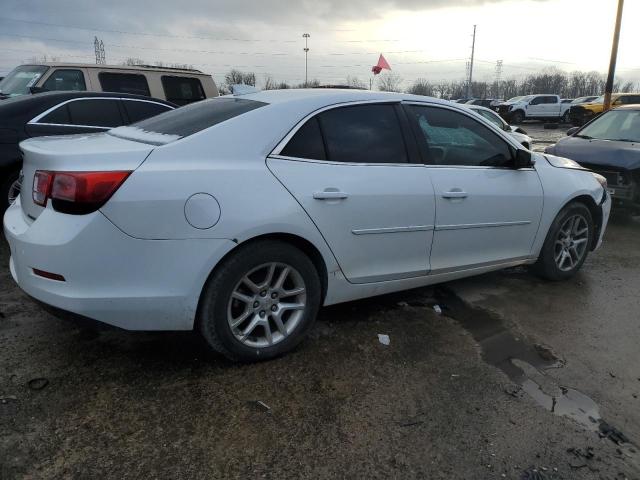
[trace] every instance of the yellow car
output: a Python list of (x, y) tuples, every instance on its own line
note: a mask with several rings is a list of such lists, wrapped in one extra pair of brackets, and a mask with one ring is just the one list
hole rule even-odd
[[(569, 111), (569, 118), (572, 124), (576, 126), (581, 126), (602, 113), (604, 109), (604, 96), (600, 96), (591, 102), (572, 106)], [(634, 104), (640, 104), (640, 94), (634, 93), (614, 93), (612, 95), (611, 104), (613, 108), (621, 105)]]

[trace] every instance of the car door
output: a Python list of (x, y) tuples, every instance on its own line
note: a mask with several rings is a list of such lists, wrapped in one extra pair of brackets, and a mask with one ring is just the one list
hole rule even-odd
[(32, 137), (50, 135), (60, 135), (82, 133), (94, 133), (103, 131), (125, 124), (120, 107), (120, 102), (118, 98), (82, 97), (62, 102), (35, 117), (26, 126), (26, 133)]
[(425, 168), (434, 185), (436, 204), (436, 221), (430, 260), (431, 270), (434, 274), (495, 264), (500, 264), (529, 257), (541, 217), (543, 202), (543, 192), (540, 180), (534, 168), (515, 169), (511, 167), (516, 149), (490, 128), (471, 116), (444, 106), (430, 106), (411, 104), (406, 107), (425, 161)]
[(544, 97), (544, 102), (543, 104), (544, 108), (544, 112), (543, 116), (551, 118), (552, 117), (556, 117), (560, 116), (561, 104), (559, 97), (553, 95), (549, 95)]
[(296, 199), (316, 225), (333, 252), (346, 278), (352, 283), (366, 283), (427, 275), (429, 268), (429, 252), (431, 247), (435, 217), (434, 192), (428, 173), (417, 159), (417, 150), (404, 113), (399, 104), (367, 104), (333, 107), (305, 120), (298, 130), (290, 134), (268, 159), (268, 167)]
[(530, 100), (526, 108), (526, 117), (541, 117), (545, 115), (545, 96), (536, 96)]

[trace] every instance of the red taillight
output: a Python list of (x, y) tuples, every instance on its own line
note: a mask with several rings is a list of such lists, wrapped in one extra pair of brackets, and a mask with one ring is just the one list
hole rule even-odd
[(33, 202), (44, 207), (48, 198), (52, 199), (52, 206), (57, 211), (72, 214), (84, 214), (92, 212), (101, 207), (115, 192), (131, 173), (130, 171), (82, 172), (59, 172), (37, 171), (34, 177), (33, 196)]

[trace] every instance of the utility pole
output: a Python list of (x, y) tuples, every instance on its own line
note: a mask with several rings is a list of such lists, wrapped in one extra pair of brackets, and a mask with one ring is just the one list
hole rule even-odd
[(305, 87), (309, 86), (308, 85), (308, 53), (309, 49), (308, 46), (308, 40), (311, 36), (307, 33), (303, 33), (303, 37), (305, 40), (305, 46), (304, 50), (305, 54)]
[(94, 38), (94, 45), (96, 64), (104, 64), (106, 63), (105, 56), (104, 44), (102, 40), (98, 39), (97, 35)]
[(622, 13), (623, 12), (624, 0), (618, 0), (618, 7), (615, 27), (612, 47), (609, 70), (605, 88), (604, 105), (604, 111), (611, 109), (611, 98), (613, 87), (616, 65), (620, 31), (621, 27)]
[(476, 25), (474, 25), (473, 32), (473, 39), (472, 46), (471, 57), (469, 65), (469, 72), (467, 90), (467, 98), (471, 98), (472, 88), (473, 68), (475, 48), (476, 29)]
[(495, 85), (496, 85), (494, 94), (496, 99), (500, 98), (500, 87), (501, 79), (503, 64), (503, 60), (497, 60), (495, 70)]

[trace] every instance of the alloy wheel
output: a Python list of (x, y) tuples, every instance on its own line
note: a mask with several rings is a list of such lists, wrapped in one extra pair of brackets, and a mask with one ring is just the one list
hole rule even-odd
[(261, 265), (247, 273), (234, 287), (227, 309), (227, 321), (235, 338), (245, 345), (254, 348), (263, 348), (277, 344), (289, 336), (301, 322), (306, 310), (306, 288), (302, 275), (293, 267), (284, 263), (273, 262)]
[(576, 267), (583, 259), (587, 251), (589, 239), (589, 225), (586, 218), (579, 213), (568, 218), (562, 225), (555, 240), (554, 249), (554, 258), (557, 266), (560, 270), (565, 272), (570, 271)]

